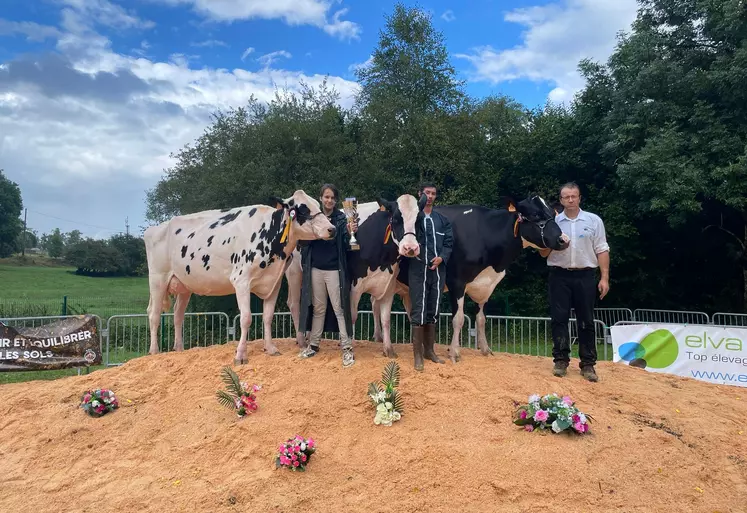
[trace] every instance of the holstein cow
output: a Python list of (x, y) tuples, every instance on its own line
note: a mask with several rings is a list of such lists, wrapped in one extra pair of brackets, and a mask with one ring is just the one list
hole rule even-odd
[[(348, 252), (348, 265), (351, 282), (351, 316), (354, 325), (357, 319), (358, 307), (361, 296), (366, 293), (370, 294), (377, 307), (375, 324), (383, 326), (384, 355), (391, 357), (397, 357), (391, 343), (390, 332), (391, 307), (394, 295), (400, 259), (415, 258), (419, 255), (420, 248), (415, 236), (415, 226), (419, 215), (425, 205), (425, 195), (420, 203), (411, 195), (402, 195), (395, 201), (380, 199), (358, 205), (358, 230), (356, 234), (360, 249)], [(301, 291), (302, 273), (299, 254), (286, 271), (289, 287), (288, 302), (297, 332), (297, 340), (301, 349), (308, 343), (299, 330), (299, 308)]]
[[(459, 344), (461, 331), (464, 321), (464, 299), (465, 293), (480, 306), (477, 316), (477, 334), (479, 347), (483, 355), (492, 354), (485, 332), (485, 321), (484, 306), (500, 281), (505, 277), (507, 268), (518, 258), (522, 249), (528, 247), (542, 249), (565, 250), (569, 245), (568, 240), (555, 221), (555, 213), (540, 196), (533, 196), (519, 202), (507, 199), (507, 209), (492, 209), (475, 205), (458, 205), (436, 206), (435, 210), (446, 216), (451, 221), (454, 237), (454, 246), (447, 269), (446, 286), (451, 303), (453, 334), (449, 352), (452, 363), (461, 360)], [(395, 293), (401, 296), (409, 314), (410, 306), (407, 283), (407, 266), (410, 262), (404, 260), (400, 266)]]
[(246, 348), (248, 329), (251, 325), (250, 292), (263, 299), (264, 351), (271, 355), (281, 354), (271, 340), (271, 326), (278, 292), (283, 275), (292, 258), (292, 252), (298, 240), (329, 239), (334, 237), (336, 229), (321, 212), (318, 201), (310, 197), (303, 190), (297, 190), (289, 199), (274, 198), (269, 202), (274, 206), (256, 205), (223, 210), (212, 210), (176, 217), (159, 225), (148, 228), (144, 234), (149, 272), (150, 299), (148, 307), (151, 335), (150, 355), (158, 352), (158, 329), (161, 313), (170, 309), (169, 294), (177, 295), (174, 313), (175, 338), (174, 351), (183, 350), (182, 328), (185, 310), (192, 293), (210, 296), (235, 294), (240, 312), (241, 334), (235, 357), (236, 363), (246, 363)]

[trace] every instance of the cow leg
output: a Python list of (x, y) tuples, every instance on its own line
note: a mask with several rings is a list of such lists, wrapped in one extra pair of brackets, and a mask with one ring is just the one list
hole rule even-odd
[[(374, 331), (373, 338), (374, 342), (381, 342), (385, 339), (382, 335), (381, 316), (382, 314), (380, 302), (372, 296), (371, 301), (372, 305), (374, 326)], [(391, 310), (391, 303), (390, 305), (390, 312)]]
[(449, 348), (449, 352), (450, 358), (453, 363), (457, 363), (461, 360), (460, 347), (460, 337), (462, 328), (464, 324), (464, 304), (465, 298), (463, 290), (458, 296), (455, 290), (450, 295), (450, 300), (452, 312), (452, 326), (453, 332), (451, 344)]
[(149, 354), (156, 354), (160, 352), (159, 345), (159, 327), (162, 312), (167, 311), (170, 307), (170, 302), (168, 292), (168, 281), (161, 275), (151, 274), (149, 277), (149, 290), (150, 294), (147, 310), (149, 320), (150, 336), (151, 341), (149, 350)]
[(300, 265), (294, 259), (290, 264), (286, 272), (286, 276), (288, 283), (288, 295), (287, 304), (290, 310), (296, 332), (296, 343), (303, 350), (308, 344), (307, 339), (302, 330), (299, 330), (300, 322), (300, 309), (302, 282), (303, 277)]
[(273, 342), (272, 337), (272, 324), (274, 316), (276, 303), (280, 287), (280, 281), (271, 295), (263, 300), (263, 317), (264, 339), (264, 352), (271, 356), (277, 356), (281, 354)]
[(247, 342), (248, 334), (252, 321), (249, 284), (245, 283), (242, 287), (235, 286), (237, 302), (240, 313), (240, 326), (241, 332), (235, 356), (234, 363), (238, 365), (247, 363)]
[(358, 288), (352, 286), (350, 294), (350, 299), (351, 319), (353, 327), (353, 333), (349, 334), (351, 342), (354, 342), (354, 338), (355, 328), (357, 320), (358, 314), (358, 307), (359, 303), (362, 293)]
[(389, 358), (397, 358), (398, 356), (394, 349), (392, 344), (390, 327), (391, 323), (391, 310), (393, 299), (393, 295), (388, 295), (382, 300), (376, 302), (380, 304), (381, 328), (383, 339), (383, 354)]
[(174, 310), (174, 322), (175, 336), (174, 351), (184, 351), (183, 336), (183, 330), (184, 318), (187, 306), (191, 296), (191, 292), (187, 291), (178, 294), (176, 300)]
[(485, 328), (486, 324), (486, 318), (484, 312), (485, 302), (478, 304), (479, 308), (476, 319), (478, 346), (481, 352), (485, 356), (492, 355), (493, 353), (487, 341)]

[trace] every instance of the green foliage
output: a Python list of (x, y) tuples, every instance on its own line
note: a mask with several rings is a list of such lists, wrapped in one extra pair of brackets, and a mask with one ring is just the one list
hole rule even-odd
[(12, 255), (16, 249), (18, 236), (22, 232), (23, 228), (22, 222), (20, 218), (23, 206), (20, 189), (17, 184), (6, 178), (2, 169), (0, 169), (0, 258), (6, 258)]
[(231, 368), (226, 366), (221, 370), (221, 378), (227, 389), (227, 391), (223, 390), (219, 390), (216, 394), (218, 400), (220, 404), (227, 408), (235, 410), (236, 408), (236, 398), (241, 397), (243, 390), (239, 377)]
[[(399, 384), (400, 369), (398, 363), (394, 361), (389, 361), (384, 368), (382, 372), (382, 381), (369, 383), (368, 390), (369, 398), (375, 407), (380, 403), (386, 401), (392, 403), (394, 411), (401, 413), (403, 412), (403, 400), (399, 392), (396, 388)], [(383, 401), (373, 399), (382, 391), (385, 397)]]
[(53, 232), (49, 236), (46, 242), (46, 248), (48, 253), (50, 257), (54, 258), (58, 258), (63, 255), (64, 247), (64, 240), (59, 228), (55, 228)]
[(77, 268), (77, 273), (92, 276), (134, 276), (143, 272), (143, 268), (146, 263), (146, 255), (144, 241), (131, 235), (114, 235), (108, 240), (100, 240), (87, 238), (65, 248), (65, 261)]

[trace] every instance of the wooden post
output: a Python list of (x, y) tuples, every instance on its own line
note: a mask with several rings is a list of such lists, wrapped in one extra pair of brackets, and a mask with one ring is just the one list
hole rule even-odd
[(22, 256), (25, 257), (25, 243), (26, 239), (27, 223), (27, 209), (24, 209), (24, 225), (22, 237)]

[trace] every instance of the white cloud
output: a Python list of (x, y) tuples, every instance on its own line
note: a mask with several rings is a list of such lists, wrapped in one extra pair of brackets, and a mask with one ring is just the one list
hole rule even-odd
[(370, 67), (372, 65), (373, 61), (373, 55), (370, 55), (366, 61), (361, 63), (354, 63), (348, 66), (348, 71), (353, 72), (354, 72), (359, 69), (366, 68)]
[(83, 19), (86, 25), (93, 25), (94, 23), (103, 26), (121, 29), (150, 29), (156, 25), (151, 21), (143, 20), (133, 14), (128, 13), (124, 8), (107, 0), (56, 0), (60, 3), (69, 7), (71, 9), (66, 9), (69, 13), (73, 13), (77, 17)]
[(522, 43), (511, 49), (495, 49), (491, 46), (475, 47), (467, 54), (456, 54), (458, 58), (468, 59), (474, 66), (474, 71), (470, 73), (470, 80), (496, 83), (518, 79), (527, 79), (538, 82), (549, 82), (555, 86), (548, 97), (555, 102), (568, 102), (585, 84), (577, 69), (579, 61), (586, 58), (604, 62), (614, 49), (617, 33), (622, 30), (628, 30), (636, 15), (637, 5), (636, 0), (566, 0), (561, 3), (515, 9), (503, 16), (506, 21), (519, 24), (527, 28), (522, 34)]
[(229, 47), (229, 45), (223, 41), (219, 40), (212, 39), (204, 41), (195, 43), (191, 43), (191, 46), (196, 47), (219, 47), (217, 46)]
[[(58, 225), (64, 232), (77, 228), (92, 237), (99, 229), (30, 214), (32, 210), (71, 220), (107, 227), (119, 227), (128, 215), (133, 232), (144, 223), (145, 194), (174, 162), (170, 155), (202, 135), (214, 111), (244, 105), (252, 94), (260, 101), (272, 101), (277, 87), (299, 92), (301, 81), (313, 86), (321, 84), (325, 76), (270, 68), (272, 61), (291, 55), (283, 50), (261, 57), (267, 65), (259, 70), (199, 68), (190, 67), (192, 56), (173, 53), (167, 61), (115, 52), (107, 38), (93, 31), (83, 13), (90, 13), (90, 3), (79, 12), (74, 3), (64, 9), (61, 22), (67, 30), (60, 31), (56, 53), (16, 58), (0, 64), (0, 161), (7, 177), (19, 183), (28, 210), (30, 227), (46, 232)], [(351, 106), (358, 88), (357, 83), (330, 76), (327, 83), (340, 93), (342, 105)], [(148, 43), (143, 41), (140, 50), (148, 50)]]
[(456, 17), (451, 9), (447, 9), (441, 16), (441, 18), (447, 22), (455, 21)]
[(273, 62), (277, 61), (281, 57), (289, 59), (293, 56), (288, 52), (284, 50), (276, 51), (260, 56), (255, 60), (267, 68), (271, 66)]
[(61, 33), (56, 27), (47, 26), (32, 22), (16, 22), (0, 19), (0, 36), (19, 34), (25, 35), (29, 41), (43, 41), (48, 38), (55, 38), (60, 37)]
[(241, 60), (244, 61), (246, 57), (253, 53), (256, 50), (252, 47), (249, 47), (242, 53)]
[(350, 39), (359, 39), (361, 28), (357, 23), (339, 19), (348, 9), (337, 10), (332, 16), (331, 23), (328, 19), (329, 12), (333, 2), (329, 0), (154, 0), (171, 5), (187, 4), (192, 6), (194, 11), (209, 19), (220, 22), (229, 22), (237, 20), (258, 19), (281, 19), (290, 25), (310, 25), (320, 27), (328, 34), (343, 40)]

